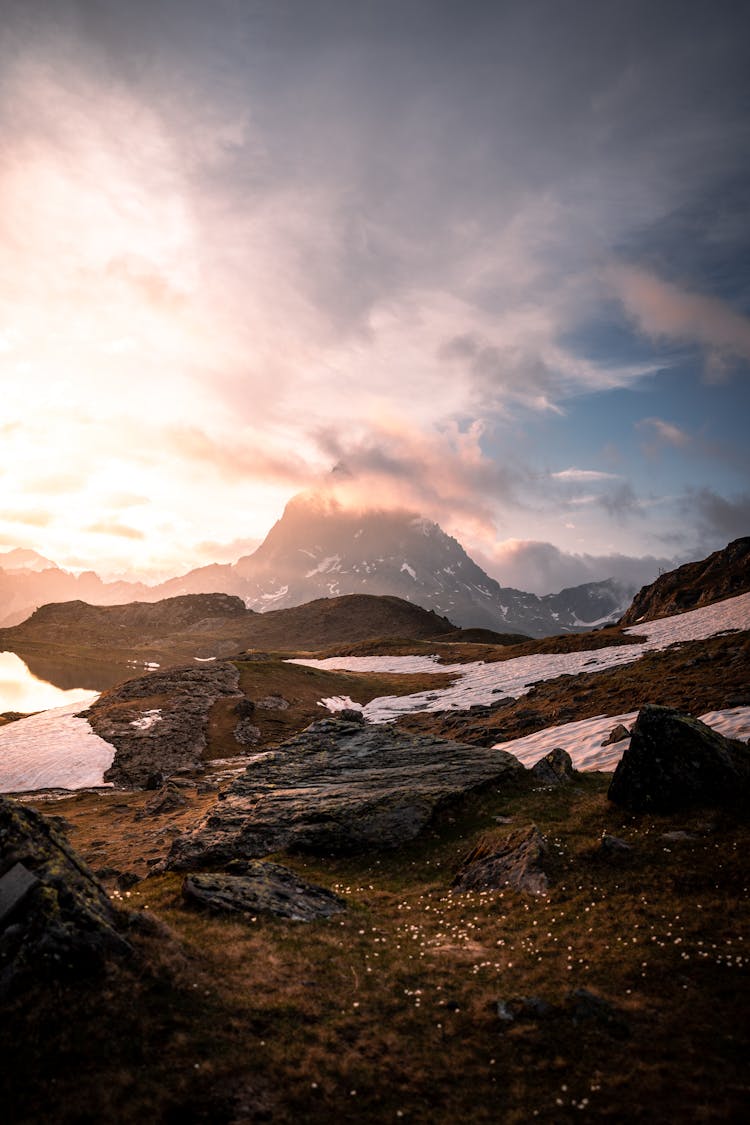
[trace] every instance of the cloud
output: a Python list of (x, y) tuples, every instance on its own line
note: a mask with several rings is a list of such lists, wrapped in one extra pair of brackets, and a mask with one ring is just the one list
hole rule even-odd
[(654, 580), (662, 570), (671, 569), (676, 565), (674, 558), (660, 557), (648, 555), (641, 557), (615, 553), (599, 555), (584, 553), (565, 552), (549, 542), (528, 540), (510, 539), (496, 544), (492, 552), (477, 553), (478, 561), (502, 584), (540, 594), (554, 593), (565, 587), (613, 578), (630, 589), (635, 589)]
[(689, 491), (679, 504), (689, 527), (697, 527), (701, 533), (702, 541), (708, 550), (713, 550), (736, 538), (750, 535), (750, 493), (744, 493), (728, 498), (720, 495), (710, 488), (702, 488)]
[(636, 428), (650, 433), (658, 438), (662, 442), (679, 448), (688, 445), (691, 441), (691, 436), (686, 431), (675, 424), (655, 417), (648, 417), (636, 422)]
[(450, 527), (458, 521), (484, 533), (494, 533), (493, 509), (498, 500), (512, 506), (517, 502), (516, 492), (524, 474), (498, 464), (484, 455), (481, 447), (482, 425), (477, 422), (464, 431), (455, 424), (446, 426), (441, 433), (426, 433), (416, 430), (393, 418), (382, 418), (378, 424), (370, 426), (358, 437), (349, 437), (332, 429), (319, 431), (316, 436), (320, 448), (333, 463), (334, 472), (319, 481), (319, 487), (334, 494), (338, 501), (348, 506), (365, 507), (376, 498), (377, 506), (413, 509)]
[(233, 481), (254, 480), (279, 482), (293, 487), (308, 483), (317, 469), (289, 450), (276, 452), (264, 445), (263, 434), (246, 434), (244, 442), (237, 439), (222, 440), (209, 434), (197, 426), (167, 427), (160, 437), (172, 452), (195, 466), (204, 469), (208, 468), (220, 476)]
[(33, 510), (8, 510), (0, 511), (0, 520), (13, 524), (25, 525), (31, 527), (46, 527), (53, 521), (53, 515), (49, 511), (41, 510)]
[(89, 526), (85, 529), (89, 532), (97, 534), (135, 540), (143, 540), (145, 536), (144, 532), (136, 528), (113, 521), (101, 520)]
[(713, 297), (687, 291), (640, 268), (620, 265), (611, 268), (608, 276), (625, 308), (641, 330), (649, 337), (697, 344), (705, 350), (708, 358), (708, 376), (715, 379), (722, 378), (737, 360), (750, 361), (750, 319), (734, 310), (726, 303)]
[(588, 470), (571, 467), (570, 468), (551, 473), (552, 479), (563, 481), (586, 482), (601, 480), (612, 480), (619, 479), (619, 475), (596, 470)]

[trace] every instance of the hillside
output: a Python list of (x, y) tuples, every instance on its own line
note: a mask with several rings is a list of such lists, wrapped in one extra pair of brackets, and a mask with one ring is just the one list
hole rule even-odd
[(642, 588), (620, 620), (620, 625), (627, 626), (681, 612), (718, 601), (750, 590), (750, 537), (744, 537), (731, 542), (724, 548), (699, 561), (688, 563), (658, 577), (653, 583)]
[(399, 598), (356, 595), (316, 600), (305, 605), (261, 614), (246, 609), (241, 599), (232, 595), (213, 593), (182, 595), (153, 603), (137, 602), (119, 606), (94, 606), (81, 602), (66, 602), (43, 606), (21, 625), (0, 631), (0, 647), (23, 654), (33, 671), (35, 655), (48, 658), (54, 651), (89, 658), (163, 663), (233, 655), (244, 649), (269, 649), (275, 651), (315, 650), (390, 636), (419, 640), (456, 632), (450, 621)]

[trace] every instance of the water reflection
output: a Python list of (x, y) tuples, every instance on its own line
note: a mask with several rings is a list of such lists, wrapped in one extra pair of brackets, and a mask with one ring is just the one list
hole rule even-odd
[(71, 703), (88, 701), (92, 690), (100, 691), (137, 674), (137, 670), (120, 665), (83, 664), (79, 661), (56, 660), (28, 655), (28, 664), (14, 652), (0, 652), (0, 713), (10, 711), (27, 713), (65, 705)]

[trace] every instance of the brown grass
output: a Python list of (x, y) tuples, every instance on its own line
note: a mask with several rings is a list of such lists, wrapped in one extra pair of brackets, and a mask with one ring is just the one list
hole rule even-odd
[[(489, 791), (445, 812), (425, 835), (409, 847), (355, 859), (284, 857), (300, 873), (343, 894), (350, 906), (346, 916), (307, 926), (257, 916), (243, 923), (183, 909), (178, 876), (161, 876), (137, 885), (125, 902), (165, 920), (185, 951), (155, 938), (144, 940), (149, 968), (133, 974), (119, 968), (103, 986), (28, 999), (15, 1008), (16, 1031), (3, 1037), (4, 1060), (23, 1088), (10, 1081), (13, 1121), (260, 1121), (565, 1122), (576, 1120), (713, 1122), (741, 1120), (747, 1103), (746, 953), (748, 824), (708, 811), (673, 818), (634, 817), (611, 808), (604, 795), (607, 777), (589, 774), (568, 790)], [(449, 883), (463, 856), (486, 830), (506, 831), (534, 821), (553, 844), (552, 887), (548, 898), (530, 899), (509, 891), (452, 896)], [(497, 1019), (497, 1000), (534, 994), (557, 1003), (575, 986), (594, 990), (617, 1005), (630, 1031), (626, 1038), (560, 1017), (505, 1026)], [(612, 866), (595, 858), (602, 831), (613, 832), (634, 844), (632, 859)], [(668, 842), (662, 833), (680, 828), (691, 838)], [(68, 1015), (64, 1029), (50, 1021), (62, 1007)], [(73, 841), (93, 858), (74, 824)], [(513, 817), (507, 829), (497, 827), (497, 816)]]

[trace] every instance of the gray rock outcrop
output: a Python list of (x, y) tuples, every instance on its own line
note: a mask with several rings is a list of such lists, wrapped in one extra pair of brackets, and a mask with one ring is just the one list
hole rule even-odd
[(549, 884), (548, 876), (545, 867), (550, 855), (549, 847), (545, 838), (533, 824), (504, 836), (493, 833), (483, 836), (464, 859), (453, 881), (452, 892), (457, 893), (469, 891), (511, 888), (532, 894), (546, 894)]
[(262, 912), (295, 921), (307, 922), (341, 913), (347, 908), (344, 900), (326, 889), (309, 883), (289, 869), (277, 864), (261, 861), (250, 861), (243, 865), (244, 874), (208, 873), (196, 873), (185, 877), (182, 889), (183, 897), (189, 902), (215, 912), (237, 915), (252, 915)]
[(287, 848), (327, 853), (346, 853), (398, 845), (417, 836), (440, 805), (491, 782), (510, 782), (525, 772), (520, 763), (506, 751), (469, 746), (429, 736), (416, 736), (387, 725), (372, 725), (329, 717), (312, 725), (277, 749), (250, 763), (213, 808), (195, 832), (174, 841), (166, 867), (180, 869), (225, 864), (235, 858), (254, 858)]
[(632, 811), (667, 813), (694, 806), (732, 805), (743, 799), (750, 787), (750, 750), (741, 742), (725, 738), (698, 720), (667, 707), (648, 705), (641, 710), (633, 727), (631, 740), (618, 765), (608, 791), (609, 800)]
[(33, 977), (74, 973), (87, 974), (99, 967), (112, 955), (130, 952), (130, 946), (119, 931), (125, 927), (125, 916), (114, 909), (105, 890), (72, 849), (52, 820), (14, 801), (0, 797), (0, 996)]
[(126, 788), (144, 788), (154, 776), (166, 779), (180, 769), (200, 769), (207, 742), (207, 729), (211, 707), (222, 696), (239, 695), (239, 671), (230, 662), (216, 662), (199, 667), (189, 665), (156, 671), (126, 682), (104, 693), (84, 714), (96, 734), (116, 747), (113, 764), (104, 774), (104, 780)]

